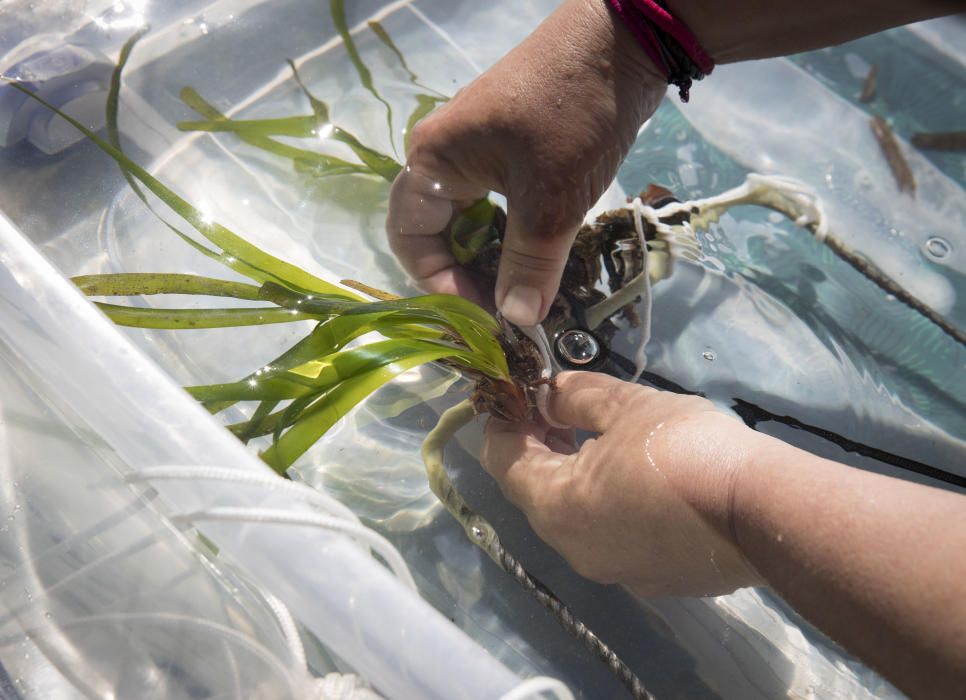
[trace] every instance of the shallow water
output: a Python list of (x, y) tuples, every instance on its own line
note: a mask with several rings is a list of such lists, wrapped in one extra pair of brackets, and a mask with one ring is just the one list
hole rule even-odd
[[(672, 276), (656, 285), (649, 370), (690, 390), (703, 391), (727, 411), (739, 399), (875, 447), (966, 475), (966, 351), (853, 271), (803, 231), (767, 211), (738, 208), (698, 238), (703, 256), (695, 262), (679, 261)], [(316, 94), (330, 102), (333, 120), (381, 151), (401, 150), (402, 128), (421, 89), (370, 31), (361, 31), (357, 42), (383, 96), (393, 106), (395, 138), (388, 138), (386, 109), (361, 86), (338, 42), (319, 50), (317, 37), (332, 35), (327, 16), (289, 2), (272, 5), (291, 28), (286, 47), (270, 47), (237, 70), (266, 8), (229, 20), (212, 15), (177, 30), (192, 35), (179, 52), (158, 56), (147, 38), (143, 64), (132, 64), (120, 122), (132, 153), (191, 201), (247, 239), (332, 280), (351, 276), (396, 293), (412, 293), (383, 240), (387, 184), (371, 178), (307, 179), (274, 158), (240, 144), (230, 136), (194, 137), (176, 132), (172, 123), (192, 116), (176, 97), (183, 86), (192, 85), (220, 108), (246, 118), (307, 114), (310, 109), (290, 77), (284, 58), (302, 55), (302, 76)], [(902, 72), (936, 64), (946, 94), (963, 94), (964, 74), (913, 34), (896, 32), (781, 63), (748, 68), (792, 76), (808, 89), (797, 111), (835, 109), (853, 117), (810, 141), (804, 132), (767, 134), (761, 124), (785, 124), (768, 110), (783, 106), (779, 97), (737, 100), (726, 72), (694, 90), (695, 110), (680, 110), (670, 98), (646, 127), (618, 177), (627, 193), (661, 182), (683, 199), (714, 195), (740, 183), (750, 170), (768, 170), (808, 181), (828, 205), (833, 230), (919, 292), (962, 328), (966, 323), (966, 201), (961, 156), (930, 155), (915, 164), (923, 179), (916, 202), (896, 198), (887, 168), (872, 150), (858, 166), (849, 155), (865, 109), (875, 109), (895, 120), (898, 133), (964, 123), (963, 103), (923, 112), (917, 90), (931, 91)], [(462, 396), (439, 371), (426, 369), (380, 392), (298, 462), (300, 477), (337, 495), (390, 537), (412, 565), (424, 596), (515, 671), (560, 676), (584, 697), (610, 697), (618, 692), (611, 677), (482, 555), (437, 505), (425, 484), (417, 446), (441, 409)], [(470, 501), (499, 528), (504, 541), (626, 659), (658, 697), (773, 697), (794, 694), (861, 696), (860, 682), (872, 693), (889, 694), (874, 675), (848, 659), (766, 594), (749, 591), (712, 601), (676, 600), (640, 604), (623, 591), (584, 582), (539, 541), (476, 464), (480, 426), (466, 430), (451, 457), (455, 481)], [(380, 19), (423, 84), (449, 94), (515, 42), (545, 9), (537, 3), (513, 23), (493, 9), (426, 1)], [(73, 229), (37, 238), (65, 272), (178, 270), (223, 276), (221, 269), (174, 238), (126, 189), (103, 215), (96, 240)], [(307, 329), (279, 327), (183, 333), (129, 331), (132, 339), (183, 384), (235, 379), (272, 358)], [(861, 467), (901, 473), (879, 461), (844, 452), (833, 443), (769, 420), (759, 427), (814, 451)], [(869, 106), (847, 98), (861, 87), (860, 61), (880, 63), (880, 97)], [(380, 3), (362, 2), (351, 8), (350, 26), (368, 16)], [(919, 64), (887, 63), (897, 44), (909, 49)], [(468, 30), (500, 20), (499, 41)], [(949, 246), (939, 257), (928, 243), (939, 235)], [(436, 397), (425, 406), (414, 398), (429, 391)], [(941, 194), (942, 216), (929, 206)]]
[[(746, 206), (697, 236), (703, 256), (696, 262), (679, 262), (672, 277), (656, 285), (649, 370), (692, 390), (700, 390), (728, 409), (738, 398), (872, 446), (953, 470), (962, 464), (966, 352), (910, 310), (892, 300), (791, 223)], [(436, 399), (430, 407), (414, 405), (414, 392), (447, 379), (430, 371), (384, 391), (341, 425), (298, 464), (301, 477), (339, 496), (391, 536), (416, 571), (424, 595), (517, 672), (556, 674), (590, 698), (615, 685), (609, 675), (489, 563), (437, 507), (423, 480), (417, 445), (447, 399)], [(506, 505), (474, 461), (479, 428), (474, 429), (453, 461), (455, 479), (468, 498), (498, 525), (506, 542), (625, 657), (660, 697), (770, 696), (796, 685), (794, 657), (777, 638), (749, 652), (749, 610), (784, 610), (778, 601), (737, 601), (729, 615), (698, 600), (641, 605), (622, 592), (581, 581), (533, 536), (520, 515)], [(223, 137), (190, 140), (167, 155), (158, 173), (250, 240), (333, 278), (362, 276), (368, 284), (402, 293), (411, 292), (382, 240), (386, 184), (363, 177), (309, 181), (273, 159)], [(620, 185), (629, 193), (653, 181), (670, 186), (682, 199), (712, 195), (740, 183), (749, 170), (762, 165), (761, 142), (740, 142), (723, 152), (702, 130), (702, 114), (689, 119), (669, 100), (649, 124), (620, 174)], [(227, 335), (217, 331), (149, 338), (147, 348), (183, 382), (234, 378), (269, 359), (272, 350), (296, 337), (295, 330), (272, 328)], [(114, 269), (143, 269), (163, 258), (166, 268), (205, 271), (208, 264), (173, 240), (127, 195), (121, 195), (101, 231)], [(375, 147), (391, 153), (384, 108), (359, 86), (343, 54), (335, 49), (308, 60), (300, 70), (314, 91), (332, 104), (333, 119)], [(405, 11), (382, 19), (423, 83), (441, 91), (472, 76), (472, 66), (451, 47), (437, 47), (431, 58), (418, 50), (426, 26)], [(920, 252), (923, 241), (888, 246), (894, 265), (927, 268), (945, 314), (963, 322), (962, 276), (956, 260), (935, 261)], [(398, 129), (419, 90), (370, 33), (361, 34), (358, 49), (372, 65), (382, 95), (393, 105)], [(254, 118), (308, 112), (292, 80), (284, 77), (239, 102), (236, 116)], [(881, 163), (855, 180), (819, 191), (833, 206), (893, 185)], [(836, 445), (767, 421), (759, 426), (828, 456), (894, 474), (895, 468), (841, 451)], [(823, 176), (849, 166), (833, 148), (815, 169)], [(820, 100), (833, 99), (832, 81), (802, 74)], [(806, 628), (814, 656), (839, 656), (827, 642)], [(781, 161), (782, 173), (808, 180), (813, 171), (794, 167), (795, 149)], [(716, 657), (701, 642), (707, 637), (722, 645)], [(837, 678), (830, 671), (815, 687), (834, 687)], [(892, 240), (906, 236), (889, 230), (874, 233)], [(811, 67), (826, 53), (798, 62)]]

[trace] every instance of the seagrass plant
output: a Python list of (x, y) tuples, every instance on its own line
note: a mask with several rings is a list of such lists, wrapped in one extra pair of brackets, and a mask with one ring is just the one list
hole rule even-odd
[[(129, 273), (80, 276), (73, 280), (88, 297), (128, 297), (144, 295), (197, 295), (260, 302), (247, 307), (173, 308), (147, 308), (95, 302), (116, 324), (149, 329), (208, 329), (312, 321), (315, 325), (305, 337), (267, 364), (235, 382), (186, 388), (214, 414), (240, 402), (257, 402), (249, 420), (228, 427), (243, 440), (270, 434), (273, 442), (260, 456), (281, 475), (339, 419), (375, 390), (403, 372), (428, 362), (440, 361), (475, 378), (486, 378), (499, 384), (513, 381), (499, 337), (502, 329), (494, 317), (465, 298), (439, 294), (403, 299), (389, 298), (372, 301), (350, 288), (330, 283), (265, 252), (205, 215), (127, 156), (121, 148), (117, 123), (121, 74), (141, 30), (123, 46), (107, 100), (107, 140), (13, 81), (12, 86), (35, 98), (77, 128), (116, 162), (135, 193), (157, 214), (144, 191), (152, 193), (194, 230), (194, 236), (163, 219), (170, 230), (193, 248), (249, 281), (245, 282), (177, 273)], [(392, 159), (369, 149), (342, 129), (333, 130), (360, 156), (359, 164), (289, 146), (270, 137), (281, 135), (314, 135), (319, 127), (329, 124), (326, 105), (310, 97), (315, 115), (256, 122), (228, 121), (187, 87), (185, 101), (213, 120), (183, 127), (234, 130), (242, 139), (292, 159), (297, 168), (314, 169), (316, 174), (372, 173), (391, 180), (401, 167)], [(348, 347), (353, 341), (373, 331), (384, 339)], [(380, 294), (357, 283), (358, 288)]]

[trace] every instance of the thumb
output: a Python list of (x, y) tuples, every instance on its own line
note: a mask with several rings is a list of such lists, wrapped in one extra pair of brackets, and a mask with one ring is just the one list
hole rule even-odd
[(552, 205), (539, 207), (541, 213), (532, 217), (529, 210), (517, 208), (512, 201), (508, 203), (508, 213), (496, 284), (496, 306), (508, 320), (520, 326), (533, 326), (544, 319), (557, 293), (566, 261), (582, 220), (580, 215), (569, 214), (564, 215)]

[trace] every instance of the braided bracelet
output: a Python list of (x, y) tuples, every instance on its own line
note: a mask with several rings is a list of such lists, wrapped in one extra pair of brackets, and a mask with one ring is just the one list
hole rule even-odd
[(668, 83), (678, 86), (680, 99), (684, 102), (689, 102), (689, 92), (693, 80), (700, 80), (713, 71), (714, 64), (697, 39), (684, 23), (672, 15), (663, 4), (654, 0), (608, 0), (612, 9), (621, 19), (656, 67), (665, 73)]

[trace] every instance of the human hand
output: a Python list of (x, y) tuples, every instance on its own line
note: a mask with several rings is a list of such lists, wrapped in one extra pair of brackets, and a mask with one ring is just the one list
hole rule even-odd
[(549, 403), (549, 414), (555, 421), (600, 434), (576, 449), (563, 433), (540, 424), (517, 424), (490, 419), (480, 460), (510, 501), (524, 512), (535, 532), (562, 555), (579, 574), (601, 583), (623, 583), (640, 596), (720, 594), (761, 582), (738, 549), (731, 522), (732, 488), (759, 436), (700, 397), (667, 393), (592, 372), (569, 372), (558, 375)]
[(460, 294), (491, 307), (489, 288), (458, 265), (449, 247), (448, 226), (456, 213), (492, 190), (507, 196), (508, 217), (495, 293), (496, 305), (511, 322), (530, 326), (544, 318), (555, 296), (566, 259), (584, 215), (610, 183), (643, 122), (654, 112), (667, 86), (604, 0), (567, 0), (529, 38), (412, 131), (407, 163), (392, 187), (387, 225), (391, 248), (417, 284), (430, 291)]

